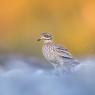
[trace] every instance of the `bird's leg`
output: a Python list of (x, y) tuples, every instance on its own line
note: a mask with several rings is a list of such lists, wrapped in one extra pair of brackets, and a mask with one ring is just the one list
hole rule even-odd
[(61, 60), (59, 62), (59, 67), (61, 71), (65, 68), (62, 67), (64, 66), (64, 62), (65, 61)]
[(61, 76), (63, 75), (62, 69), (63, 71), (63, 64), (61, 67), (60, 64), (58, 64), (52, 63), (52, 64), (54, 68), (54, 73)]
[(54, 68), (56, 72), (57, 69), (57, 64), (53, 63), (52, 64)]

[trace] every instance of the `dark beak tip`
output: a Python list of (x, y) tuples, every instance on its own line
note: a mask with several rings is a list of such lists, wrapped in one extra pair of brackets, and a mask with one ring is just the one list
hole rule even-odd
[(37, 39), (37, 41), (40, 41), (42, 39)]

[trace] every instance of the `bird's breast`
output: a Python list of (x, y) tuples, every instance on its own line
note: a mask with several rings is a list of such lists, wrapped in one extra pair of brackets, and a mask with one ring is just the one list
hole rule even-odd
[(54, 61), (56, 59), (56, 55), (54, 51), (54, 49), (52, 45), (44, 45), (42, 49), (44, 57), (48, 60), (50, 61)]

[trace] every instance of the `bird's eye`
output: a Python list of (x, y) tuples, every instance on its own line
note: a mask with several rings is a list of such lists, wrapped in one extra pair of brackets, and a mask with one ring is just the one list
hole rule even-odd
[(48, 35), (44, 35), (44, 37), (49, 38), (51, 36)]

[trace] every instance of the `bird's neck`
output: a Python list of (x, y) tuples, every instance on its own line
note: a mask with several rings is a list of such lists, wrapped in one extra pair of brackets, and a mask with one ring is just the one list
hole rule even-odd
[(44, 40), (45, 45), (46, 44), (49, 43), (53, 43), (53, 40)]

